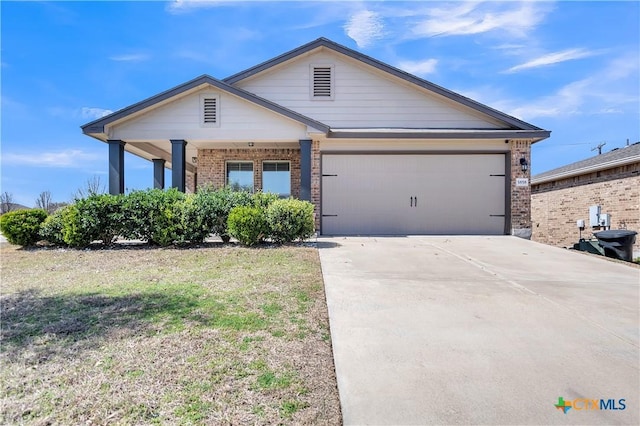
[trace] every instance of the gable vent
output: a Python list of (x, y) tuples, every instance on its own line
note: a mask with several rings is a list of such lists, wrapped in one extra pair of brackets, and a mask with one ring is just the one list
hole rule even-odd
[(204, 116), (204, 124), (213, 124), (217, 123), (217, 98), (205, 98), (203, 102), (204, 113), (203, 118)]
[(328, 66), (318, 66), (313, 68), (313, 97), (323, 97), (330, 98), (332, 95), (332, 86), (331, 82), (332, 76), (332, 68)]

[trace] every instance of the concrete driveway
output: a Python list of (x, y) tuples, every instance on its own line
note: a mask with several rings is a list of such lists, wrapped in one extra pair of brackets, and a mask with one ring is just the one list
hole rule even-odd
[[(319, 244), (344, 424), (640, 424), (639, 340), (639, 304), (640, 268), (511, 237), (415, 237), (321, 238)], [(619, 400), (624, 399), (625, 410), (594, 409), (589, 400), (615, 400), (615, 408), (623, 408)], [(566, 414), (555, 407), (559, 397), (576, 403)]]

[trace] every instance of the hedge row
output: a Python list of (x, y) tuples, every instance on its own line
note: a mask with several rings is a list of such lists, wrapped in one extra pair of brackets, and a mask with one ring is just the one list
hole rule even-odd
[(310, 238), (314, 232), (313, 206), (309, 202), (292, 199), (279, 199), (275, 194), (238, 192), (225, 188), (220, 190), (204, 189), (194, 194), (184, 194), (175, 189), (135, 191), (127, 195), (95, 194), (66, 206), (49, 216), (42, 210), (24, 210), (8, 213), (0, 217), (0, 229), (10, 243), (26, 246), (31, 245), (42, 239), (54, 244), (75, 247), (86, 247), (96, 240), (108, 246), (118, 237), (143, 240), (154, 245), (167, 246), (173, 244), (201, 244), (208, 236), (217, 235), (226, 243), (233, 237), (244, 245), (254, 245), (266, 240), (283, 243)]

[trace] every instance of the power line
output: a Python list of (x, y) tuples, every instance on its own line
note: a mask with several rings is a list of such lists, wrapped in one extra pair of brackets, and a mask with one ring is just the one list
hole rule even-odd
[(597, 150), (598, 151), (598, 155), (601, 155), (602, 153), (602, 147), (606, 145), (606, 142), (602, 142), (595, 147), (590, 150), (593, 151)]

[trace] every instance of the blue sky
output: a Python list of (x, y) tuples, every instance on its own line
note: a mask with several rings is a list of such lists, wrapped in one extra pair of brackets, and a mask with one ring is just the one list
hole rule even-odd
[[(107, 184), (107, 145), (81, 134), (81, 125), (206, 73), (221, 79), (320, 37), (330, 39), (553, 132), (551, 138), (533, 146), (532, 173), (538, 173), (595, 155), (591, 148), (606, 141), (603, 152), (640, 140), (640, 2), (399, 2), (395, 1), (309, 2), (216, 2), (184, 1), (165, 2), (1, 2), (1, 191), (12, 193), (15, 201), (32, 207), (39, 192), (50, 190), (55, 201), (70, 201), (73, 193), (96, 175)], [(140, 190), (152, 185), (152, 163), (127, 155), (125, 187)]]

